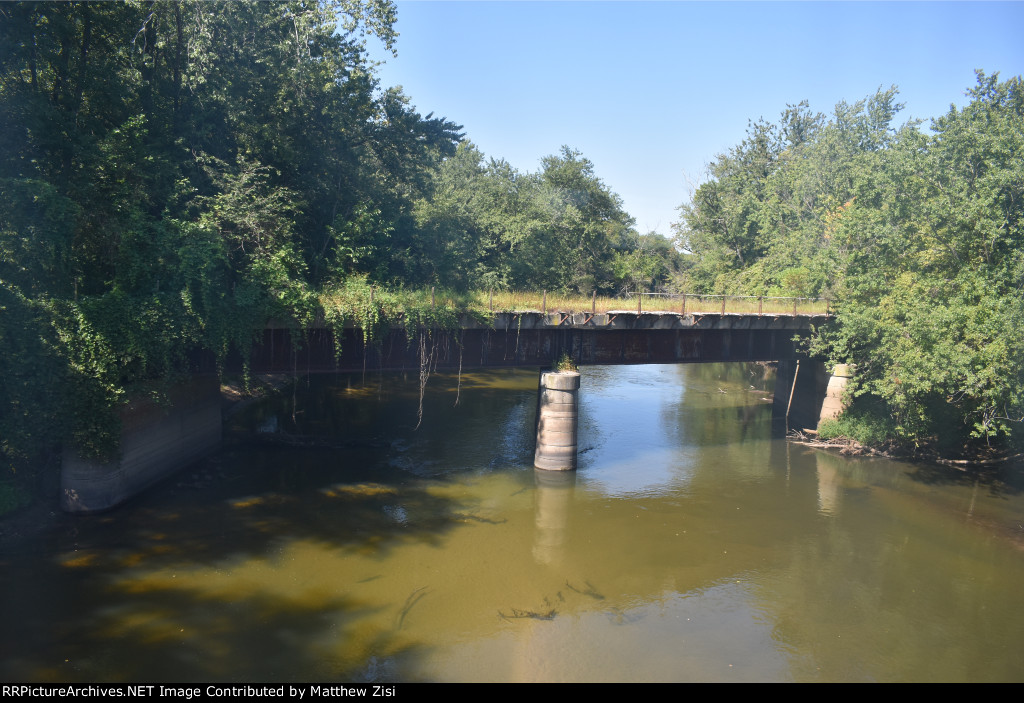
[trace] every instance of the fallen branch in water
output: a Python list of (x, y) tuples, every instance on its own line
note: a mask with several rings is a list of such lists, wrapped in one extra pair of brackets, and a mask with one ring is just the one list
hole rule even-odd
[(401, 629), (404, 623), (405, 618), (409, 612), (426, 594), (428, 590), (428, 586), (423, 586), (413, 591), (409, 596), (399, 614), (397, 622), (397, 629)]
[(818, 439), (816, 430), (790, 430), (786, 439), (795, 444), (818, 449), (838, 450), (841, 454), (849, 456), (877, 456), (896, 460), (932, 462), (964, 470), (974, 467), (995, 466), (1024, 459), (1024, 454), (1009, 454), (1001, 456), (980, 456), (976, 458), (956, 459), (940, 457), (935, 449), (929, 445), (913, 448), (901, 447), (894, 443), (889, 443), (883, 448), (863, 444), (849, 437), (838, 437), (827, 439)]
[(534, 611), (524, 611), (513, 608), (511, 615), (507, 615), (499, 610), (498, 612), (499, 616), (506, 620), (519, 619), (553, 620), (557, 613), (556, 609), (552, 609), (546, 613), (542, 613)]
[(499, 520), (492, 519), (470, 514), (461, 513), (457, 513), (452, 516), (455, 520), (463, 522), (474, 522), (484, 524), (497, 525), (506, 523), (508, 518), (503, 518)]
[(566, 586), (573, 591), (580, 594), (588, 596), (597, 600), (604, 600), (605, 597), (597, 591), (589, 581), (585, 581), (586, 590), (582, 590), (575, 587), (566, 580)]
[(1024, 459), (1024, 453), (984, 459), (948, 459), (940, 458), (935, 460), (939, 463), (959, 467), (963, 466), (967, 467), (974, 466), (993, 466), (1009, 462), (1015, 460)]

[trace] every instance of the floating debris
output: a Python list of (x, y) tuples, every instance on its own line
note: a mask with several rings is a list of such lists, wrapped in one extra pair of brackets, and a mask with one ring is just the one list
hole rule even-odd
[(415, 590), (409, 595), (398, 616), (396, 629), (402, 629), (406, 617), (411, 610), (429, 591), (426, 585)]
[(453, 518), (459, 521), (468, 522), (475, 522), (485, 524), (497, 525), (507, 522), (507, 519), (496, 520), (479, 516), (470, 514), (457, 513), (453, 515)]
[(566, 586), (575, 592), (595, 599), (596, 600), (604, 600), (605, 596), (598, 592), (589, 581), (584, 581), (586, 589), (580, 589), (573, 586), (570, 582), (566, 581)]
[(507, 621), (514, 619), (530, 619), (550, 621), (554, 619), (557, 614), (557, 609), (552, 609), (543, 613), (539, 612), (526, 610), (526, 611), (513, 608), (509, 616), (501, 611), (497, 611), (500, 617)]

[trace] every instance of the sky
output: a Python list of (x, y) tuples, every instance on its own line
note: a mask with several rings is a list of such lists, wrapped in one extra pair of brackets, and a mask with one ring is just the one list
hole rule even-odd
[(976, 83), (975, 68), (1007, 78), (1024, 74), (1024, 2), (722, 2), (397, 0), (397, 58), (372, 39), (367, 44), (382, 86), (400, 86), (420, 113), (443, 117), (462, 125), (467, 138), (489, 157), (506, 160), (521, 172), (538, 172), (542, 158), (569, 146), (593, 162), (596, 175), (621, 198), (641, 232), (655, 231), (668, 236), (695, 187), (707, 180), (707, 164), (743, 140), (749, 120), (777, 121), (785, 106), (807, 99), (814, 111), (830, 114), (838, 101), (855, 102), (896, 84), (905, 107), (896, 122), (914, 118), (929, 120), (967, 102), (963, 94)]

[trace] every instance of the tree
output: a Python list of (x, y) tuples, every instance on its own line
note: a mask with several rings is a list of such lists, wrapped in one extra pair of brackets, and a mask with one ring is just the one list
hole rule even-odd
[(814, 350), (857, 367), (856, 399), (844, 427), (906, 443), (939, 442), (949, 449), (967, 444), (1021, 441), (1024, 339), (1020, 332), (1024, 263), (1021, 216), (1024, 199), (1024, 130), (1020, 77), (1005, 81), (980, 73), (969, 104), (934, 120), (927, 134), (916, 121), (897, 126), (894, 121), (902, 108), (894, 86), (852, 104), (840, 102), (829, 119), (811, 113), (806, 103), (788, 106), (778, 125), (751, 123), (745, 141), (711, 165), (712, 179), (700, 185), (676, 226), (677, 242), (696, 259), (686, 282), (701, 291), (779, 295), (828, 295), (835, 303), (839, 319), (819, 336)]
[(682, 264), (681, 258), (670, 240), (655, 232), (641, 235), (632, 229), (618, 245), (614, 254), (613, 265), (614, 276), (620, 293), (640, 291), (654, 292), (667, 286), (673, 275), (678, 273)]
[(838, 234), (848, 245), (841, 291), (840, 325), (823, 336), (834, 358), (857, 364), (859, 412), (887, 420), (893, 437), (913, 442), (930, 437), (947, 446), (981, 439), (987, 444), (1019, 436), (1024, 415), (1024, 338), (1021, 334), (1021, 292), (1024, 287), (1024, 234), (1020, 226), (1024, 209), (1024, 171), (1020, 158), (1024, 144), (1024, 94), (1020, 77), (1003, 82), (979, 72), (969, 105), (932, 121), (932, 136), (905, 129), (892, 140), (871, 176), (858, 182), (856, 199), (838, 225)]
[(836, 248), (830, 231), (854, 196), (854, 183), (898, 133), (891, 123), (903, 105), (896, 102), (897, 88), (892, 87), (851, 105), (840, 101), (830, 119), (811, 111), (806, 101), (786, 107), (776, 125), (762, 120), (749, 123), (746, 138), (728, 153), (719, 155), (709, 168), (711, 179), (697, 187), (690, 202), (680, 207), (681, 219), (674, 226), (678, 246), (694, 255), (697, 264), (688, 272), (689, 283), (699, 291), (769, 295), (816, 295), (828, 292), (836, 265)]
[(593, 290), (610, 290), (613, 277), (609, 267), (613, 245), (635, 223), (622, 208), (622, 201), (595, 176), (593, 164), (578, 152), (564, 145), (560, 154), (546, 157), (542, 160), (540, 183), (543, 206), (550, 216), (543, 236), (533, 238), (534, 254), (541, 257), (541, 266), (534, 273), (536, 282), (543, 287), (577, 291), (583, 293)]
[[(393, 41), (394, 6), (385, 0), (339, 2), (7, 3), (0, 7), (0, 294), (7, 310), (0, 336), (14, 356), (5, 358), (10, 379), (1, 392), (6, 406), (53, 418), (56, 434), (76, 438), (80, 448), (100, 452), (114, 448), (117, 403), (129, 390), (166, 381), (185, 368), (187, 352), (198, 343), (224, 354), (230, 343), (244, 345), (267, 316), (308, 314), (312, 283), (335, 258), (327, 236), (339, 213), (352, 212), (380, 182), (368, 152), (390, 139), (396, 158), (425, 153), (419, 135), (445, 126), (402, 111), (392, 96), (379, 98), (361, 47), (361, 34), (376, 33), (389, 47)], [(5, 423), (25, 413), (4, 414), (3, 459), (23, 461), (49, 440)], [(40, 392), (33, 383), (52, 390), (56, 382), (71, 384), (72, 393)]]

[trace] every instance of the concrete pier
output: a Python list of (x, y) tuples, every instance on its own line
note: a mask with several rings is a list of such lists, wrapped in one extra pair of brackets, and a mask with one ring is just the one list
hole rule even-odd
[(772, 420), (781, 423), (788, 419), (787, 425), (783, 427), (783, 432), (789, 429), (816, 429), (822, 410), (822, 406), (830, 376), (822, 361), (803, 359), (799, 361), (783, 360), (778, 361)]
[(851, 366), (846, 364), (836, 364), (828, 381), (825, 397), (821, 407), (819, 422), (838, 418), (845, 408), (843, 402), (843, 394), (853, 375), (853, 370)]
[(85, 513), (105, 510), (117, 505), (215, 449), (221, 442), (221, 404), (219, 381), (212, 377), (199, 377), (170, 391), (170, 408), (143, 399), (132, 403), (122, 411), (122, 432), (120, 457), (105, 463), (81, 458), (72, 448), (65, 448), (62, 460), (61, 475), (62, 507), (66, 512)]
[(543, 372), (541, 376), (538, 401), (536, 449), (534, 466), (539, 469), (555, 471), (575, 470), (577, 466), (578, 395), (581, 375), (577, 372)]

